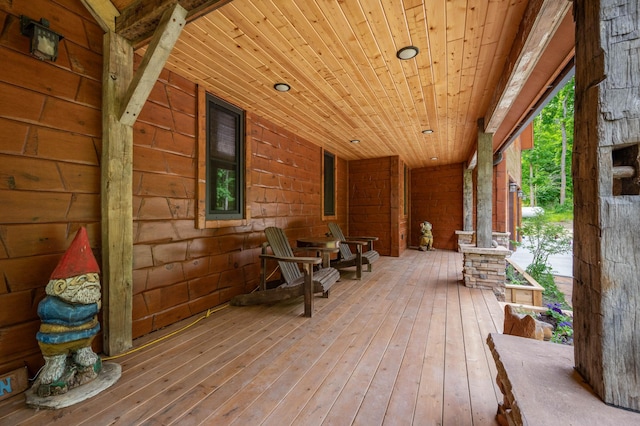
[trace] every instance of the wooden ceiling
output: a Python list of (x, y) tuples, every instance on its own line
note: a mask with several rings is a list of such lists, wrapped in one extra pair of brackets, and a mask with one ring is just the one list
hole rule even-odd
[[(494, 135), (495, 150), (513, 134), (573, 56), (573, 24), (569, 0), (234, 0), (218, 2), (218, 8), (190, 21), (183, 30), (168, 59), (167, 68), (203, 86), (208, 91), (246, 110), (257, 114), (348, 160), (398, 155), (412, 168), (468, 162), (475, 151), (479, 118)], [(421, 50), (417, 58), (401, 61), (396, 56), (397, 50), (410, 44)], [(113, 0), (112, 4), (124, 15), (140, 5), (138, 0)], [(277, 92), (273, 87), (276, 82), (285, 82), (292, 87), (288, 93)], [(170, 0), (147, 0), (143, 3), (166, 7)], [(434, 133), (423, 134), (428, 129)]]

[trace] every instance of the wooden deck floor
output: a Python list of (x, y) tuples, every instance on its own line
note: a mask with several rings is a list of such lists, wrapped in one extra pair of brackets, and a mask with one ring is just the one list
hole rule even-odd
[[(119, 381), (106, 391), (87, 401), (56, 411), (28, 409), (21, 395), (0, 403), (0, 425), (30, 424), (97, 425), (115, 424), (178, 425), (289, 425), (376, 425), (494, 425), (497, 403), (501, 396), (495, 384), (495, 365), (485, 341), (488, 333), (502, 330), (502, 310), (491, 292), (469, 289), (461, 285), (462, 256), (452, 251), (422, 252), (408, 249), (401, 258), (382, 257), (360, 281), (349, 279), (349, 272), (334, 286), (329, 299), (315, 298), (314, 317), (302, 318), (302, 300), (270, 306), (229, 307), (216, 312), (183, 331), (156, 344), (113, 361), (121, 364), (123, 372)], [(198, 318), (194, 318), (150, 336), (146, 340), (165, 335)]]

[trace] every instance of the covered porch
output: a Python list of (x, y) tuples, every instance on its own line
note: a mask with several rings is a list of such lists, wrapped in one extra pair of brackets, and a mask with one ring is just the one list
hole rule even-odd
[[(13, 398), (0, 403), (0, 424), (232, 424), (439, 424), (474, 425), (495, 424), (496, 405), (503, 398), (495, 383), (496, 367), (485, 341), (490, 332), (502, 331), (502, 308), (491, 291), (466, 288), (462, 282), (462, 254), (453, 251), (441, 250), (429, 252), (407, 250), (398, 258), (384, 256), (376, 264), (373, 273), (365, 273), (361, 281), (350, 279), (349, 272), (334, 286), (328, 299), (317, 297), (313, 318), (302, 318), (302, 304), (298, 301), (267, 306), (223, 308), (169, 338), (113, 361), (122, 365), (123, 376), (115, 385), (94, 398), (70, 407), (53, 411), (28, 409), (21, 398)], [(135, 341), (135, 348), (192, 324), (200, 314)]]

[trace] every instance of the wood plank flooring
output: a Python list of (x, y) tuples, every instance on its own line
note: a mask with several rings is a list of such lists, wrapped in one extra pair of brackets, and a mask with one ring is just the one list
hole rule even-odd
[[(360, 281), (351, 279), (356, 274), (343, 270), (343, 278), (332, 289), (329, 299), (316, 297), (313, 318), (304, 318), (302, 299), (270, 306), (226, 307), (166, 339), (112, 361), (122, 365), (122, 377), (114, 386), (88, 401), (56, 411), (28, 409), (21, 395), (0, 403), (0, 425), (139, 425), (290, 425), (496, 425), (494, 417), (501, 394), (495, 384), (495, 365), (485, 342), (488, 333), (502, 330), (502, 310), (491, 292), (465, 288), (462, 284), (462, 256), (456, 252), (407, 250), (400, 258), (382, 257)], [(137, 347), (193, 323), (198, 316), (134, 342)]]

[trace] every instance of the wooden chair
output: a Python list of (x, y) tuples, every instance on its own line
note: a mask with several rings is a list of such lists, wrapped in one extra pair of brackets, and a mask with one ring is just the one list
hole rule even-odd
[[(334, 267), (327, 267), (314, 271), (314, 265), (322, 264), (322, 259), (318, 257), (296, 257), (283, 230), (275, 227), (267, 227), (265, 231), (267, 242), (263, 244), (261, 257), (261, 279), (259, 291), (248, 294), (235, 296), (231, 301), (232, 305), (241, 306), (265, 303), (271, 303), (298, 297), (304, 294), (304, 314), (307, 318), (312, 316), (313, 308), (313, 293), (322, 292), (327, 298), (331, 286), (341, 278), (339, 273)], [(270, 259), (278, 262), (283, 279), (285, 283), (274, 289), (266, 289), (267, 271), (267, 263)], [(317, 251), (323, 250), (318, 248), (308, 248), (312, 250)], [(274, 254), (268, 254), (269, 246)], [(338, 249), (329, 249), (337, 252)]]
[[(356, 266), (356, 278), (361, 280), (362, 270), (362, 264), (368, 265), (368, 271), (372, 272), (372, 265), (379, 257), (379, 253), (373, 249), (373, 242), (379, 239), (376, 237), (345, 237), (340, 227), (337, 223), (328, 223), (331, 235), (341, 241), (339, 248), (339, 254), (337, 259), (331, 261), (331, 266), (340, 269), (348, 267)], [(355, 246), (356, 250), (355, 255), (351, 250), (350, 245)], [(363, 250), (363, 246), (366, 246), (366, 250)]]

